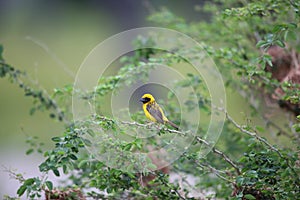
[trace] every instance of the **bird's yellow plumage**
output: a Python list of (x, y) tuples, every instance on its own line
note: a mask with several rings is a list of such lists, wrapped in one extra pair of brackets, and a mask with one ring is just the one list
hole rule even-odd
[(167, 123), (169, 124), (176, 129), (179, 129), (179, 127), (172, 122), (168, 120), (166, 116), (164, 115), (163, 111), (160, 106), (156, 103), (155, 98), (150, 94), (144, 94), (141, 98), (140, 100), (143, 104), (143, 109), (145, 114), (148, 119), (154, 122), (162, 123), (163, 124)]

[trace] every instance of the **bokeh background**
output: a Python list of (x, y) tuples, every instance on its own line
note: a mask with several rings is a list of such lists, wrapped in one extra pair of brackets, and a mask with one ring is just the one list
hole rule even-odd
[[(138, 27), (154, 26), (145, 19), (151, 12), (161, 8), (166, 7), (176, 14), (186, 19), (195, 21), (208, 20), (210, 16), (205, 13), (197, 12), (197, 7), (203, 5), (204, 1), (198, 0), (183, 1), (179, 0), (124, 0), (120, 1), (104, 0), (99, 1), (93, 0), (25, 0), (0, 0), (0, 42), (4, 47), (4, 56), (6, 62), (19, 69), (26, 71), (32, 83), (46, 90), (50, 95), (54, 88), (60, 88), (67, 84), (72, 84), (77, 71), (84, 59), (95, 46), (107, 38), (122, 31)], [(25, 177), (36, 176), (40, 175), (37, 167), (44, 158), (37, 153), (26, 157), (25, 152), (28, 148), (25, 141), (28, 136), (38, 136), (40, 142), (45, 143), (44, 149), (52, 148), (51, 138), (60, 134), (63, 130), (63, 125), (50, 119), (45, 113), (36, 112), (32, 117), (29, 113), (33, 99), (25, 97), (23, 91), (19, 89), (17, 85), (11, 83), (5, 79), (0, 79), (0, 162), (0, 198), (5, 194), (16, 196), (16, 191), (19, 186), (18, 181), (10, 178), (7, 170), (14, 170), (18, 173), (23, 173)], [(250, 111), (248, 104), (237, 92), (228, 90), (228, 108), (232, 115), (239, 122), (243, 121), (246, 113)]]

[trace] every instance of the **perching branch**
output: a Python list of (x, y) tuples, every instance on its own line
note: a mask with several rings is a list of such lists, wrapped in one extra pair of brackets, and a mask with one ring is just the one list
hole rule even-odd
[[(238, 175), (239, 174), (241, 173), (239, 168), (235, 163), (234, 161), (229, 158), (226, 154), (216, 148), (211, 146), (209, 142), (204, 139), (199, 137), (200, 136), (196, 136), (196, 140), (200, 143), (205, 145), (208, 147), (212, 148), (212, 151), (219, 156), (223, 158), (224, 162), (225, 161), (234, 168)], [(142, 124), (135, 122), (120, 121), (119, 123), (127, 125), (136, 126), (146, 128), (150, 128), (157, 129), (157, 127), (146, 125), (148, 124)], [(178, 135), (184, 136), (188, 133), (190, 132), (188, 131), (184, 132), (176, 130), (165, 128), (160, 129), (162, 130), (171, 133), (180, 134)], [(93, 116), (97, 119), (99, 119), (105, 121), (115, 122), (115, 121), (104, 116)]]

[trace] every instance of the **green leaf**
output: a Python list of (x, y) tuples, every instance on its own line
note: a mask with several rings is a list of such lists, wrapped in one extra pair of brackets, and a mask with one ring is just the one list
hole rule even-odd
[(293, 29), (297, 28), (297, 24), (295, 23), (289, 23), (288, 26), (290, 28), (295, 28)]
[(174, 93), (170, 92), (169, 91), (167, 96), (169, 100), (170, 99), (171, 99), (175, 96)]
[(74, 154), (70, 154), (69, 157), (73, 160), (77, 160), (77, 158)]
[(88, 129), (87, 132), (90, 136), (95, 137), (95, 135), (96, 135), (92, 129)]
[(98, 186), (97, 185), (97, 181), (95, 180), (91, 180), (89, 186), (94, 187)]
[(30, 109), (29, 114), (32, 115), (36, 112), (36, 107), (35, 109), (34, 107)]
[(275, 44), (282, 48), (286, 47), (285, 46), (284, 42), (280, 40), (275, 40), (274, 43)]
[(264, 40), (260, 40), (256, 45), (256, 47), (263, 47), (268, 45), (269, 43), (268, 42)]
[(17, 194), (20, 196), (22, 196), (26, 190), (27, 188), (27, 186), (26, 185), (22, 185), (17, 191)]
[(132, 143), (127, 143), (129, 144), (126, 144), (124, 148), (122, 149), (126, 151), (130, 151), (130, 150), (132, 146)]
[(63, 93), (61, 89), (54, 88), (54, 97), (57, 95), (62, 95)]
[(66, 174), (68, 173), (68, 170), (67, 165), (63, 165), (63, 173)]
[(273, 66), (272, 60), (271, 59), (267, 59), (269, 60), (266, 60), (267, 64), (271, 67)]
[(242, 156), (244, 157), (241, 157), (238, 161), (239, 163), (243, 163), (247, 161), (248, 159), (249, 158)]
[(239, 176), (236, 178), (236, 182), (238, 186), (242, 186), (244, 184), (244, 180), (245, 180), (243, 177)]
[(83, 138), (82, 140), (84, 144), (85, 145), (89, 147), (93, 146), (92, 145), (92, 142), (90, 140)]
[(26, 152), (26, 155), (28, 155), (34, 152), (34, 149), (30, 148), (32, 149), (28, 149)]
[(56, 169), (51, 170), (53, 171), (53, 172), (56, 176), (60, 176), (60, 174), (58, 170)]
[(30, 178), (26, 180), (25, 181), (23, 185), (29, 186), (33, 184), (35, 181), (35, 179), (34, 178)]
[(296, 132), (300, 132), (300, 124), (295, 124), (292, 126), (293, 130), (294, 128)]
[(46, 181), (45, 184), (48, 188), (50, 190), (54, 189), (53, 188), (53, 183), (50, 181)]
[(247, 176), (251, 178), (257, 178), (258, 176), (257, 172), (254, 170), (250, 170), (246, 172)]
[(38, 150), (37, 148), (37, 152), (41, 154), (43, 153), (43, 151), (40, 147)]
[(153, 171), (157, 170), (157, 166), (154, 164), (151, 163), (149, 164), (148, 165), (149, 170), (153, 170)]
[(66, 152), (63, 150), (59, 150), (55, 153), (58, 155), (64, 155)]
[(272, 28), (272, 32), (276, 32), (275, 33), (281, 30), (283, 27), (282, 25), (275, 25), (273, 29)]
[(50, 139), (55, 142), (60, 142), (61, 140), (61, 138), (59, 137), (54, 137)]
[(78, 167), (79, 168), (80, 168), (88, 162), (88, 160), (83, 160), (79, 162)]
[(249, 200), (255, 200), (256, 199), (253, 195), (249, 194), (245, 194), (247, 195), (244, 195), (244, 199), (245, 198)]

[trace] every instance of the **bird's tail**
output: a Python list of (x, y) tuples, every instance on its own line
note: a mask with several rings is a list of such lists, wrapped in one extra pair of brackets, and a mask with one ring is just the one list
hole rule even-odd
[(172, 122), (168, 120), (169, 121), (165, 121), (177, 130), (179, 130), (179, 127), (175, 124)]

